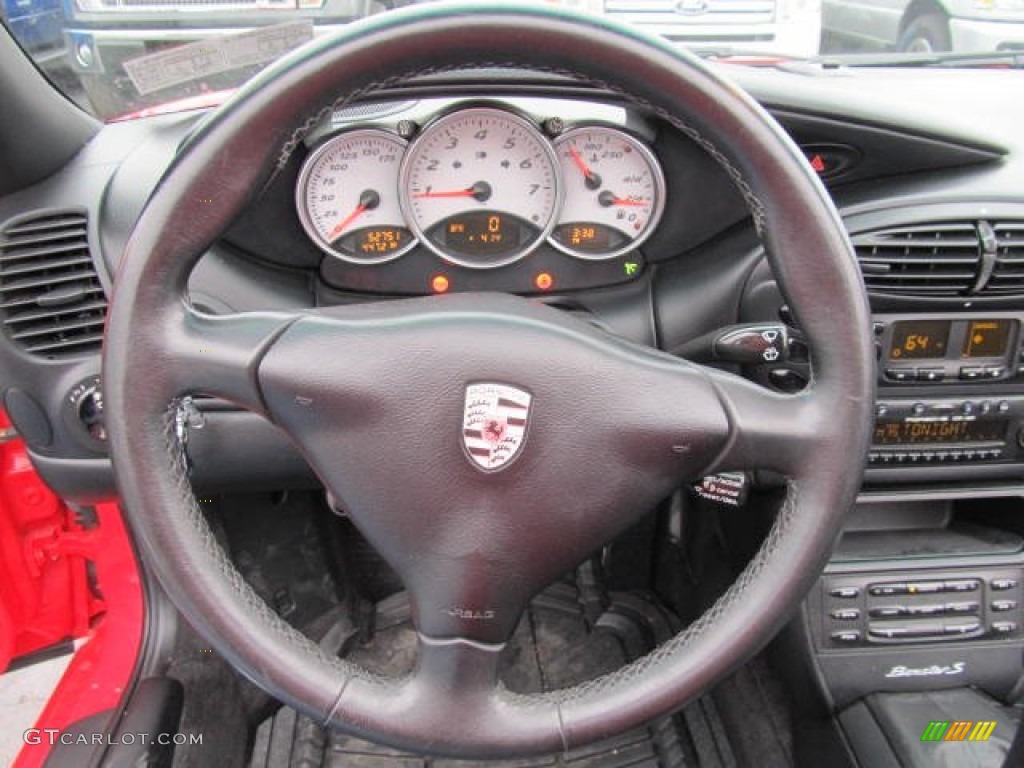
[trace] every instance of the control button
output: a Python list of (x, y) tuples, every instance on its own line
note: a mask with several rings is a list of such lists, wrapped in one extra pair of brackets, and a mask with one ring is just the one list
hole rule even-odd
[(936, 582), (919, 582), (909, 583), (906, 585), (908, 594), (934, 594), (944, 591), (944, 582)]
[(873, 596), (888, 596), (903, 595), (907, 594), (907, 585), (903, 583), (888, 583), (884, 584), (877, 584), (869, 586), (869, 594)]
[(1001, 621), (999, 622), (993, 622), (991, 626), (992, 631), (997, 634), (1011, 634), (1017, 630), (1017, 623), (1010, 621)]
[(873, 638), (894, 640), (899, 639), (938, 637), (946, 634), (946, 628), (938, 625), (924, 625), (919, 624), (897, 626), (875, 625), (869, 626), (868, 635)]
[(974, 621), (974, 622), (963, 623), (944, 626), (944, 634), (951, 635), (968, 635), (981, 629), (981, 626), (979, 622)]
[(877, 626), (871, 625), (868, 631), (869, 636), (873, 638), (890, 639), (897, 639), (904, 636), (905, 629), (902, 627)]
[(1024, 366), (1018, 366), (1017, 369), (1017, 376), (1024, 376)]
[(876, 463), (879, 461), (880, 455), (877, 453), (869, 453), (868, 459), (869, 463)]
[(875, 413), (877, 417), (881, 417), (885, 416), (888, 412), (888, 405), (880, 403), (876, 405)]
[(916, 370), (911, 368), (890, 368), (885, 371), (886, 377), (892, 381), (899, 382), (908, 382), (916, 379)]
[(978, 579), (963, 579), (959, 580), (953, 580), (944, 582), (944, 587), (943, 591), (950, 592), (969, 592), (978, 590), (980, 585)]
[(996, 612), (1004, 612), (1014, 610), (1017, 606), (1017, 602), (1014, 600), (996, 600), (991, 603), (992, 610)]
[(942, 604), (930, 604), (926, 605), (912, 605), (907, 607), (907, 615), (912, 616), (924, 616), (941, 615), (946, 612), (946, 607)]
[(1011, 406), (1009, 401), (1004, 400), (1000, 401), (997, 407), (999, 413), (1005, 413), (1009, 412)]
[(974, 366), (969, 366), (967, 367), (961, 367), (959, 371), (959, 378), (962, 380), (977, 380), (983, 378), (985, 375), (985, 368)]
[(945, 612), (952, 614), (972, 614), (978, 612), (979, 604), (975, 602), (955, 602), (953, 603), (947, 603), (945, 607)]
[(833, 588), (829, 591), (829, 595), (836, 598), (845, 599), (853, 599), (859, 597), (860, 593), (860, 588), (856, 586), (842, 586)]
[(843, 630), (831, 633), (830, 637), (833, 642), (847, 644), (860, 642), (861, 634), (858, 630)]
[(916, 415), (923, 415), (926, 410), (925, 404), (919, 402), (912, 405), (912, 412)]
[(1018, 585), (1018, 580), (1011, 578), (997, 578), (991, 580), (990, 583), (992, 589), (998, 591), (1004, 591), (1016, 588)]
[(966, 415), (971, 415), (974, 411), (974, 405), (970, 401), (966, 401), (961, 404), (961, 412)]
[(984, 369), (985, 378), (993, 379), (1002, 378), (1006, 373), (1006, 368), (1003, 366), (986, 366)]
[(831, 617), (836, 620), (843, 621), (854, 621), (860, 619), (860, 611), (856, 608), (845, 608), (831, 611)]
[(869, 616), (872, 618), (895, 618), (907, 615), (907, 608), (903, 606), (895, 605), (889, 606), (881, 606), (869, 609)]
[(917, 462), (922, 458), (922, 454), (919, 452), (911, 452), (907, 454), (908, 461), (913, 462)]
[(931, 462), (936, 459), (936, 454), (933, 452), (922, 452), (921, 456), (921, 460), (925, 462)]
[(945, 377), (945, 371), (940, 368), (923, 368), (917, 370), (917, 378), (919, 381), (934, 382), (941, 382)]
[(989, 414), (992, 410), (992, 403), (987, 400), (980, 403), (980, 410), (981, 414)]
[(907, 461), (907, 454), (902, 452), (898, 452), (893, 454), (893, 458), (895, 462), (901, 463)]

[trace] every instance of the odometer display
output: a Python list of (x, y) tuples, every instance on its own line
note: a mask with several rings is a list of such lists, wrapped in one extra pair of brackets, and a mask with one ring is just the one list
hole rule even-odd
[(364, 258), (371, 259), (379, 256), (384, 257), (404, 252), (414, 241), (411, 232), (403, 227), (386, 227), (379, 226), (361, 228), (342, 236), (336, 244), (349, 253), (358, 254)]
[(484, 268), (505, 266), (527, 255), (549, 235), (561, 203), (561, 188), (553, 148), (531, 122), (511, 112), (480, 106), (451, 113), (430, 124), (410, 146), (401, 169), (401, 205), (416, 236), (444, 260), (467, 267)]

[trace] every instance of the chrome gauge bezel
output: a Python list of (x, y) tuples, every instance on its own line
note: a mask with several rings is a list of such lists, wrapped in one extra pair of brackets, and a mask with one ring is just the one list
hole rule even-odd
[[(504, 106), (479, 105), (468, 107), (458, 107), (439, 115), (422, 129), (407, 147), (399, 172), (399, 200), (408, 226), (418, 241), (445, 262), (454, 265), (477, 270), (495, 269), (516, 263), (535, 251), (549, 239), (561, 213), (564, 190), (557, 156), (551, 142), (534, 121)], [(506, 120), (517, 125), (532, 136), (541, 149), (550, 168), (554, 195), (554, 202), (550, 216), (532, 243), (516, 252), (490, 262), (482, 263), (449, 252), (440, 247), (422, 230), (412, 208), (410, 199), (412, 166), (420, 146), (454, 120), (471, 120), (479, 115)]]
[[(401, 148), (400, 168), (408, 149), (409, 142), (392, 131), (381, 128), (369, 127), (349, 130), (334, 134), (314, 148), (303, 162), (296, 184), (295, 199), (297, 212), (303, 229), (317, 247), (326, 254), (347, 263), (362, 266), (378, 265), (394, 261), (410, 251), (419, 243), (419, 236), (410, 226), (404, 210), (401, 206), (402, 224), (412, 235), (410, 242), (401, 248), (379, 256), (358, 257), (335, 248), (322, 237), (312, 220), (306, 195), (310, 176), (320, 159), (338, 144), (355, 139), (372, 137), (385, 139)], [(396, 194), (398, 191), (400, 173), (396, 181)]]
[[(576, 250), (557, 241), (552, 235), (555, 228), (562, 223), (561, 217), (565, 207), (564, 200), (547, 241), (554, 248), (572, 257), (588, 261), (604, 261), (620, 257), (637, 249), (652, 235), (659, 225), (666, 206), (666, 195), (667, 187), (664, 173), (661, 163), (648, 145), (636, 136), (616, 126), (600, 123), (575, 124), (557, 136), (552, 143), (560, 176), (561, 166), (559, 152), (560, 146), (576, 135), (590, 131), (601, 131), (615, 134), (640, 154), (652, 172), (655, 190), (655, 201), (647, 224), (641, 232), (619, 248), (605, 253), (589, 253)], [(565, 189), (565, 196), (569, 195), (568, 185), (562, 184)]]

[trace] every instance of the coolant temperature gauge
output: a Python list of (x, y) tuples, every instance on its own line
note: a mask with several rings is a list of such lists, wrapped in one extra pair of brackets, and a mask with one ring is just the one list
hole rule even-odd
[(564, 203), (557, 223), (549, 239), (554, 246), (571, 255), (586, 259), (610, 259), (631, 251), (649, 237), (660, 219), (665, 203), (665, 181), (660, 165), (651, 151), (634, 137), (620, 130), (604, 126), (583, 126), (568, 131), (557, 139), (555, 146), (565, 190)]

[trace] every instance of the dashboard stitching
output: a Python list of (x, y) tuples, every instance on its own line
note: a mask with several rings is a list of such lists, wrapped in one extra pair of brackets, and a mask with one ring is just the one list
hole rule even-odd
[(765, 230), (765, 207), (749, 185), (742, 173), (714, 143), (695, 128), (666, 110), (615, 85), (566, 69), (533, 65), (528, 67), (518, 62), (482, 62), (472, 66), (445, 66), (419, 69), (374, 82), (353, 91), (327, 105), (305, 120), (282, 145), (272, 178), (282, 171), (304, 137), (328, 115), (349, 104), (373, 93), (402, 83), (411, 78), (481, 68), (495, 68), (529, 70), (568, 77), (592, 86), (612, 92), (634, 105), (648, 110), (683, 133), (712, 157), (732, 180), (743, 197), (751, 213), (756, 232), (761, 237)]

